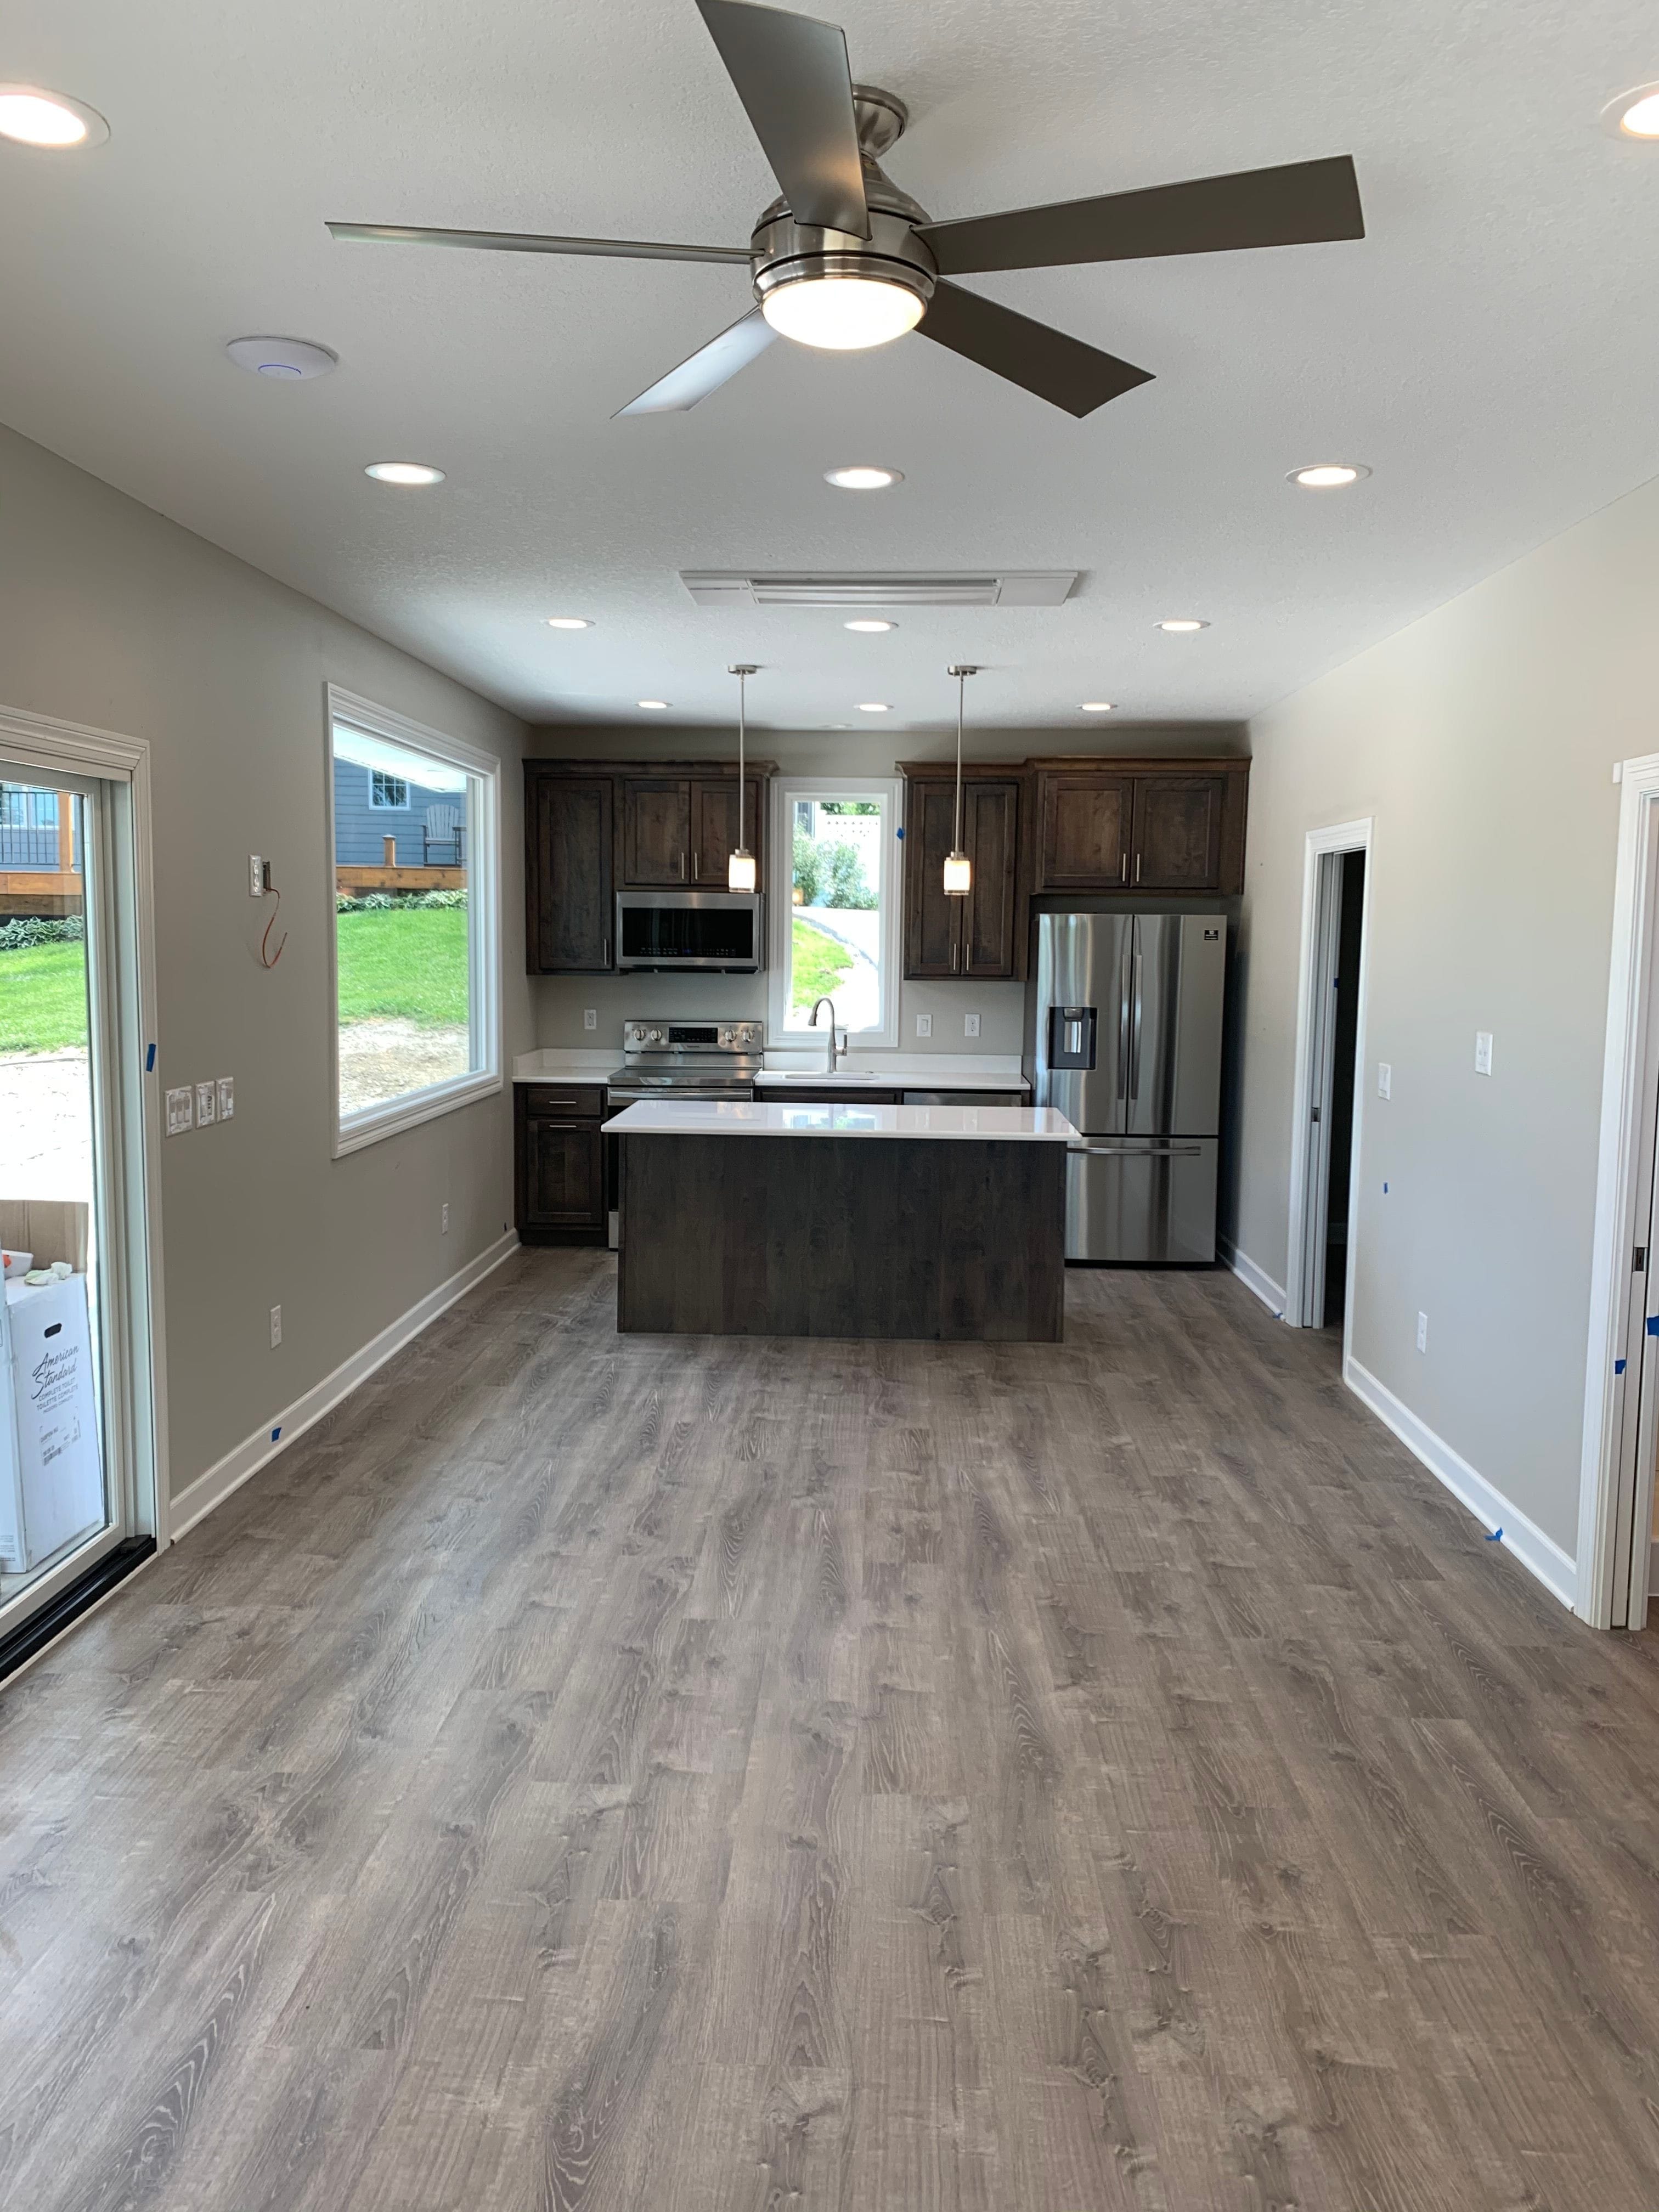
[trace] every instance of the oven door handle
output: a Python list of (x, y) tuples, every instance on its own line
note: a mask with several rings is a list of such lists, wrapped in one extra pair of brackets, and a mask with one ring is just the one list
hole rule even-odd
[(1135, 1158), (1202, 1157), (1203, 1146), (1199, 1143), (1158, 1143), (1149, 1141), (1139, 1144), (1111, 1145), (1067, 1145), (1067, 1153), (1092, 1157)]

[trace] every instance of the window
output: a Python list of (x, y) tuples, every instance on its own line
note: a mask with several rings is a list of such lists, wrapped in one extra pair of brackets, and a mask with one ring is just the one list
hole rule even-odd
[(808, 1034), (810, 1010), (821, 995), (833, 1000), (837, 1025), (864, 1046), (890, 1047), (897, 1044), (898, 786), (893, 780), (820, 779), (775, 781), (772, 855), (769, 1033), (775, 1038)]
[[(501, 1088), (497, 847), (499, 764), (489, 756), (331, 687), (329, 766), (332, 837), (333, 1019), (337, 1156)], [(392, 805), (410, 812), (416, 823), (392, 836), (374, 816)]]

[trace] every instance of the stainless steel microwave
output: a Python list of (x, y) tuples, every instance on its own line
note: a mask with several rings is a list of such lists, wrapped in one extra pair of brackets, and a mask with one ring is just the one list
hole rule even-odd
[(617, 966), (623, 970), (755, 973), (764, 968), (764, 895), (714, 890), (621, 891), (616, 896)]

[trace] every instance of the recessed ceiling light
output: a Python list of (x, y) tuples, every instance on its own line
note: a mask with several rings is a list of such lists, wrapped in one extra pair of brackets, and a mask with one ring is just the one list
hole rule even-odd
[(329, 349), (311, 342), (276, 337), (245, 337), (228, 341), (224, 350), (236, 366), (271, 380), (303, 380), (325, 376), (337, 366), (338, 356)]
[(865, 490), (889, 488), (904, 480), (903, 472), (874, 465), (858, 465), (839, 467), (825, 472), (825, 481), (836, 488)]
[(1372, 471), (1367, 465), (1355, 464), (1323, 463), (1307, 465), (1287, 472), (1287, 480), (1307, 489), (1330, 489), (1345, 487), (1370, 476)]
[(1603, 127), (1617, 137), (1638, 142), (1659, 143), (1659, 82), (1650, 82), (1628, 89), (1614, 98), (1601, 111)]
[(594, 626), (589, 618), (569, 617), (546, 617), (547, 626), (563, 631), (580, 631)]
[(1105, 714), (1115, 710), (1113, 702), (1097, 701), (1080, 702), (1079, 711), (1090, 714)]
[(77, 100), (32, 85), (8, 82), (0, 84), (0, 137), (19, 144), (50, 150), (69, 150), (102, 143), (109, 137), (109, 127), (101, 114)]
[(859, 711), (869, 714), (883, 714), (890, 711), (890, 705), (887, 702), (859, 702)]
[(1160, 630), (1171, 634), (1188, 634), (1199, 631), (1209, 626), (1206, 621), (1191, 617), (1166, 618), (1157, 624)]
[(893, 631), (898, 626), (890, 620), (872, 617), (850, 619), (842, 625), (849, 631), (862, 634), (881, 634)]
[(651, 711), (666, 711), (671, 702), (659, 699), (641, 699), (636, 703), (640, 708)]
[(399, 486), (424, 487), (434, 485), (445, 480), (444, 471), (428, 465), (401, 461), (386, 461), (367, 465), (364, 473), (375, 481)]

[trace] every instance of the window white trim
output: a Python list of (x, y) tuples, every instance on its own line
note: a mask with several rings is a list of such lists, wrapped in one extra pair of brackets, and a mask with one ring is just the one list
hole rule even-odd
[(902, 883), (900, 830), (902, 821), (902, 781), (896, 777), (795, 776), (772, 779), (768, 896), (769, 921), (768, 1044), (774, 1047), (786, 1041), (790, 977), (794, 805), (801, 798), (868, 799), (882, 804), (884, 835), (878, 889), (881, 924), (881, 1026), (848, 1032), (848, 1042), (866, 1049), (896, 1048), (898, 1043)]
[[(501, 1091), (501, 762), (497, 756), (459, 738), (437, 731), (330, 683), (325, 687), (324, 739), (325, 911), (326, 915), (328, 1054), (333, 1158), (340, 1158)], [(337, 721), (425, 753), (480, 779), (476, 822), (469, 820), (469, 1012), (478, 1066), (466, 1074), (342, 1118), (339, 1109), (337, 971), (334, 799), (334, 726)]]

